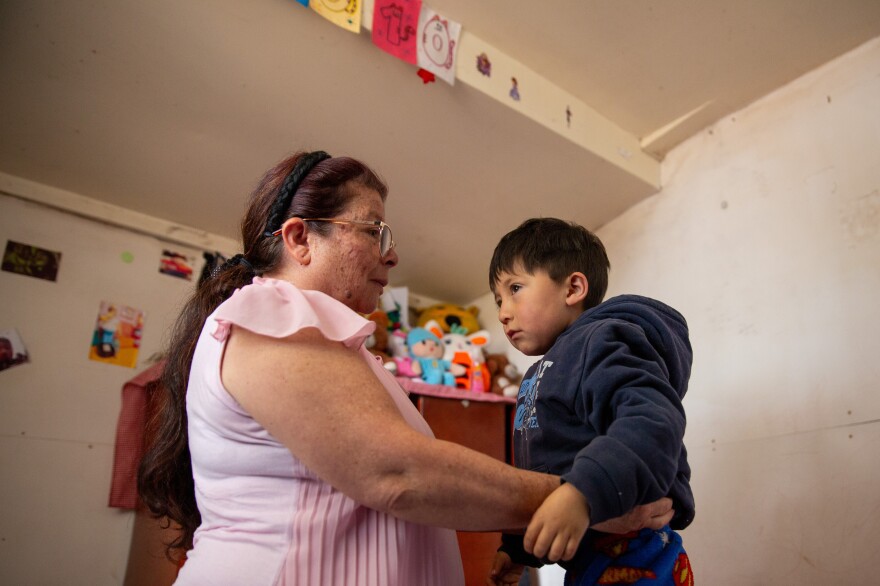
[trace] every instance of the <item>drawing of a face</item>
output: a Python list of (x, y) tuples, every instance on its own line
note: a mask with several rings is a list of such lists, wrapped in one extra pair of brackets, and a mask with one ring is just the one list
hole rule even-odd
[(430, 60), (438, 66), (446, 68), (451, 67), (452, 61), (454, 43), (451, 41), (448, 29), (448, 22), (442, 19), (436, 14), (423, 26), (421, 40), (425, 54)]
[(340, 12), (346, 9), (349, 3), (349, 0), (320, 0), (321, 3), (329, 10), (336, 12)]
[(102, 324), (106, 324), (112, 320), (116, 317), (116, 309), (113, 305), (109, 305), (106, 312), (99, 314), (99, 322)]

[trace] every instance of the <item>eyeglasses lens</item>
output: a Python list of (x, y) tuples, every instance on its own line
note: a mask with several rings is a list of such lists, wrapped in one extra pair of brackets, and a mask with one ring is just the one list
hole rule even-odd
[(392, 248), (393, 242), (391, 231), (389, 226), (383, 225), (381, 229), (380, 238), (380, 254), (384, 257), (390, 250)]

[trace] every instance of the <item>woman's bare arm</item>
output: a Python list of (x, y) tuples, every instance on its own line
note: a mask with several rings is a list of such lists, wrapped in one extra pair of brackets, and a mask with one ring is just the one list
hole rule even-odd
[(525, 526), (545, 497), (559, 485), (558, 477), (518, 470), (480, 453), (449, 442), (428, 438), (410, 428), (373, 372), (357, 352), (325, 339), (316, 329), (305, 329), (284, 340), (269, 338), (235, 327), (226, 348), (222, 370), (222, 382), (241, 405), (294, 455), (327, 482), (360, 503), (410, 521), (464, 530), (493, 530)]

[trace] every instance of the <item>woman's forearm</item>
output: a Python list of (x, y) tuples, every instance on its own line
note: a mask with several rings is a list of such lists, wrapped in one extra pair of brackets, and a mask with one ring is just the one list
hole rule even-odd
[(488, 456), (453, 443), (440, 440), (427, 440), (419, 451), (406, 455), (395, 469), (381, 475), (374, 489), (367, 487), (361, 498), (364, 504), (410, 521), (462, 530), (489, 531), (524, 528), (537, 508), (552, 491), (559, 486), (559, 477), (516, 469)]

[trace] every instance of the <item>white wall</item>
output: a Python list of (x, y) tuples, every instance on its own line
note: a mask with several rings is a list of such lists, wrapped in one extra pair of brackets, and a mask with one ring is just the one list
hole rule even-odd
[[(94, 586), (122, 584), (134, 514), (107, 507), (117, 418), (121, 402), (121, 385), (147, 366), (147, 359), (161, 349), (167, 329), (194, 283), (158, 273), (158, 262), (164, 247), (195, 256), (201, 268), (201, 251), (51, 209), (0, 194), (0, 248), (11, 240), (63, 253), (56, 283), (0, 271), (0, 329), (17, 328), (30, 354), (30, 362), (0, 372), (0, 528), (0, 583), (18, 586), (56, 584)], [(88, 351), (100, 301), (105, 300), (132, 306), (147, 312), (138, 364), (134, 369), (88, 360)], [(134, 256), (131, 264), (122, 261), (124, 251)]]
[(663, 164), (663, 193), (633, 208), (598, 232), (610, 251), (612, 268), (611, 294), (633, 291), (657, 297), (680, 309), (689, 321), (696, 358), (686, 405), (688, 416), (687, 437), (697, 504), (696, 521), (683, 535), (699, 584), (835, 584), (875, 582), (876, 543), (873, 531), (880, 527), (880, 409), (878, 352), (880, 267), (880, 38), (876, 40), (784, 87), (677, 148)]
[[(876, 582), (876, 530), (880, 525), (880, 393), (880, 304), (877, 300), (880, 287), (880, 38), (801, 78), (717, 124), (674, 150), (663, 163), (663, 190), (598, 230), (613, 263), (609, 295), (631, 292), (653, 296), (679, 308), (689, 321), (696, 362), (685, 406), (688, 414), (687, 439), (698, 511), (695, 522), (683, 535), (698, 583), (716, 586), (751, 584), (863, 584)], [(558, 576), (544, 572), (542, 585), (562, 583)], [(481, 307), (492, 307), (488, 295), (478, 300)]]

